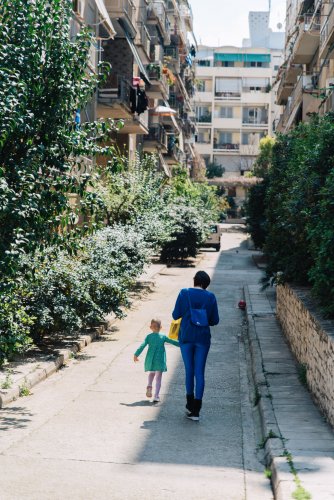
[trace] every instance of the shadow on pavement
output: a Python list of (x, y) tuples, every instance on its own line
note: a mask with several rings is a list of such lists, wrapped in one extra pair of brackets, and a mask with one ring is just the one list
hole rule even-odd
[[(216, 252), (207, 252), (207, 266), (203, 264), (203, 269), (207, 269), (213, 278), (209, 289), (215, 293), (218, 300), (221, 324), (212, 329), (212, 344), (209, 355), (206, 373), (206, 386), (200, 423), (187, 420), (185, 414), (184, 368), (180, 358), (171, 376), (164, 376), (162, 391), (162, 401), (157, 418), (143, 422), (142, 428), (148, 431), (148, 435), (136, 458), (136, 462), (144, 462), (172, 464), (187, 464), (212, 467), (244, 468), (243, 443), (242, 408), (240, 385), (240, 373), (239, 344), (242, 331), (243, 315), (236, 306), (242, 295), (242, 289), (244, 282), (256, 284), (258, 280), (258, 274), (253, 272), (254, 267), (245, 241), (239, 246), (223, 250), (216, 261)], [(193, 271), (191, 268), (183, 286), (192, 286)]]

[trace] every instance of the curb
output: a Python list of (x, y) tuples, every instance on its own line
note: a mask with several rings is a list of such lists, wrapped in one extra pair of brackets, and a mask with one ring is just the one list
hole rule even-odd
[[(81, 351), (91, 343), (102, 335), (111, 325), (114, 321), (115, 317), (102, 323), (98, 326), (92, 328), (90, 332), (82, 335), (76, 340), (70, 348), (60, 349), (58, 354), (53, 360), (40, 363), (41, 367), (18, 380), (15, 387), (7, 390), (0, 389), (0, 409), (3, 408), (10, 403), (18, 399), (21, 395), (22, 388), (29, 390), (55, 373), (74, 355)], [(154, 279), (156, 275), (160, 273), (166, 266), (164, 267), (146, 279), (139, 279), (136, 281), (136, 285), (143, 289), (148, 289), (152, 291), (155, 287), (155, 283)], [(133, 300), (132, 305), (136, 303), (136, 300)]]
[(107, 321), (92, 329), (92, 331), (80, 336), (73, 344), (70, 348), (59, 350), (59, 353), (54, 360), (41, 363), (42, 367), (37, 369), (32, 373), (27, 375), (18, 380), (16, 387), (8, 390), (0, 390), (0, 408), (3, 408), (10, 403), (20, 397), (22, 388), (30, 389), (56, 372), (74, 355), (81, 351), (106, 331), (111, 323)]
[(292, 493), (296, 490), (296, 484), (288, 463), (284, 455), (285, 449), (283, 437), (278, 426), (272, 401), (263, 367), (263, 360), (261, 346), (256, 330), (254, 318), (248, 287), (246, 284), (244, 287), (244, 295), (247, 306), (247, 312), (246, 316), (250, 349), (251, 363), (251, 369), (255, 387), (257, 406), (260, 419), (263, 445), (266, 465), (270, 468), (272, 474), (271, 481), (275, 500), (287, 500), (292, 497)]

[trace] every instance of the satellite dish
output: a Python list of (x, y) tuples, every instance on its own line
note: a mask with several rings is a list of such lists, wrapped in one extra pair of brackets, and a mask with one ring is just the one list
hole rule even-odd
[(283, 26), (282, 23), (278, 23), (277, 26), (277, 27), (279, 30), (282, 29)]

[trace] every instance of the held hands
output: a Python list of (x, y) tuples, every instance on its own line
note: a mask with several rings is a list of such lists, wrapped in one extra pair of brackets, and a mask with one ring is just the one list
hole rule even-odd
[(134, 356), (134, 362), (138, 362), (139, 360), (139, 359), (135, 354)]

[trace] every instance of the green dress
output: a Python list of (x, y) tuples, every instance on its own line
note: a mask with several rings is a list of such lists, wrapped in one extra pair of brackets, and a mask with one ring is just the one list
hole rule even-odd
[(138, 357), (142, 352), (147, 345), (148, 349), (145, 360), (145, 371), (160, 371), (164, 372), (167, 371), (166, 360), (166, 356), (165, 345), (166, 342), (179, 347), (179, 342), (171, 339), (166, 336), (166, 335), (158, 333), (151, 333), (146, 336), (144, 341), (136, 351), (134, 355)]

